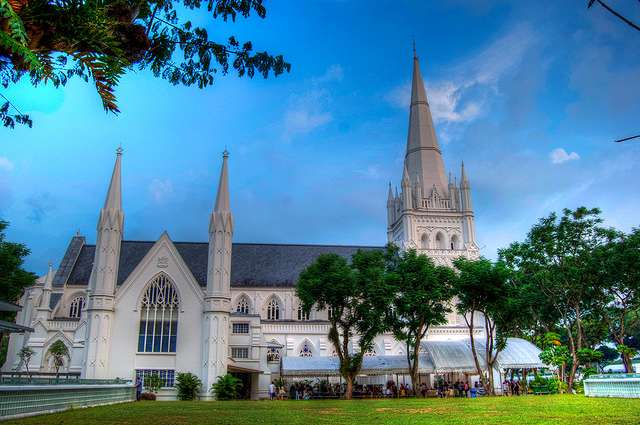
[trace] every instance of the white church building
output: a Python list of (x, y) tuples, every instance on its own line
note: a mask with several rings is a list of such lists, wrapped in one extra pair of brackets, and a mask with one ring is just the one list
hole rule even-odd
[[(125, 207), (121, 200), (122, 151), (118, 150), (104, 206), (99, 213), (95, 245), (79, 234), (73, 236), (57, 269), (52, 268), (24, 293), (16, 322), (33, 328), (33, 332), (11, 336), (4, 372), (24, 370), (17, 353), (25, 345), (36, 351), (28, 369), (45, 373), (54, 370), (47, 348), (59, 339), (69, 348), (70, 357), (62, 370), (90, 379), (125, 378), (158, 374), (170, 389), (178, 372), (193, 372), (203, 381), (202, 397), (209, 397), (211, 384), (228, 371), (241, 375), (252, 399), (266, 397), (268, 384), (280, 376), (307, 375), (317, 370), (320, 377), (323, 364), (335, 364), (326, 311), (314, 311), (305, 316), (294, 290), (300, 272), (322, 253), (335, 253), (348, 257), (360, 249), (382, 249), (382, 247), (244, 243), (232, 243), (235, 224), (229, 202), (229, 155), (224, 152), (216, 200), (209, 218), (208, 242), (174, 242), (165, 231), (156, 241), (125, 240)], [(449, 265), (456, 257), (478, 258), (479, 250), (476, 240), (470, 183), (462, 165), (459, 181), (447, 176), (417, 58), (414, 54), (408, 138), (400, 191), (389, 188), (387, 203), (387, 238), (404, 249), (414, 248), (434, 259), (435, 263)], [(426, 369), (434, 373), (475, 371), (465, 350), (458, 365), (448, 365), (468, 343), (468, 331), (463, 318), (451, 312), (447, 324), (430, 329), (425, 343)], [(369, 355), (388, 365), (406, 357), (405, 346), (388, 334), (377, 336), (374, 349)], [(482, 341), (483, 326), (474, 331)], [(167, 388), (168, 397), (176, 393)]]

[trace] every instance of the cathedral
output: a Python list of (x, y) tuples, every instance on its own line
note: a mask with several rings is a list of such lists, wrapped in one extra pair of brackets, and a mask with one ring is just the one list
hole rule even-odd
[[(33, 328), (33, 332), (11, 335), (5, 372), (24, 369), (16, 353), (26, 344), (36, 352), (29, 365), (30, 371), (49, 372), (54, 369), (47, 348), (59, 339), (68, 347), (70, 355), (63, 371), (86, 379), (133, 378), (158, 374), (165, 386), (159, 397), (175, 398), (174, 381), (178, 372), (192, 372), (202, 379), (202, 398), (212, 397), (209, 389), (219, 376), (231, 372), (241, 376), (252, 398), (265, 398), (269, 383), (291, 371), (286, 368), (314, 369), (321, 359), (336, 360), (327, 336), (329, 327), (326, 311), (303, 312), (295, 293), (296, 281), (301, 271), (322, 253), (336, 253), (348, 258), (359, 249), (380, 249), (384, 247), (241, 243), (232, 242), (235, 223), (230, 206), (229, 178), (232, 173), (228, 152), (224, 151), (216, 198), (209, 216), (208, 242), (176, 242), (164, 231), (157, 240), (137, 241), (124, 239), (125, 209), (121, 199), (121, 170), (124, 166), (122, 152), (118, 150), (104, 205), (99, 213), (95, 245), (79, 234), (73, 235), (57, 269), (52, 266), (21, 298), (17, 322)], [(387, 239), (403, 249), (415, 249), (429, 256), (438, 264), (449, 265), (458, 257), (477, 258), (480, 252), (476, 241), (470, 182), (462, 164), (458, 181), (446, 172), (417, 58), (414, 52), (408, 135), (400, 190), (389, 187), (387, 202)], [(451, 312), (447, 324), (430, 330), (426, 341), (468, 341), (468, 330), (462, 317)], [(391, 360), (406, 358), (405, 346), (387, 333), (377, 337), (370, 357)], [(481, 324), (474, 332), (482, 337), (484, 330)]]

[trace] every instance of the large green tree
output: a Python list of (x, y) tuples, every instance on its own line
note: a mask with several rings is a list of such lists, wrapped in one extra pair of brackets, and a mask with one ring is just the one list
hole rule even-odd
[[(0, 220), (0, 300), (15, 302), (20, 298), (25, 287), (29, 286), (34, 284), (37, 276), (23, 269), (24, 258), (29, 254), (28, 248), (22, 244), (10, 242), (6, 240), (5, 230), (8, 226), (8, 222)], [(6, 358), (6, 354), (8, 338), (2, 334), (0, 338), (0, 365), (4, 364)], [(15, 313), (11, 312), (0, 312), (0, 320), (14, 321), (15, 317)]]
[(314, 307), (320, 311), (328, 310), (330, 327), (328, 337), (334, 348), (340, 363), (340, 372), (346, 383), (345, 398), (351, 399), (354, 381), (361, 369), (364, 354), (372, 349), (374, 338), (387, 329), (385, 316), (388, 312), (392, 291), (385, 279), (385, 256), (383, 251), (367, 251), (359, 250), (353, 255), (350, 263), (344, 258), (336, 254), (324, 254), (319, 257), (301, 273), (297, 283), (296, 292), (302, 304), (303, 310), (308, 313)]
[(599, 209), (590, 209), (582, 207), (573, 210), (565, 209), (560, 217), (554, 213), (541, 219), (531, 228), (524, 242), (516, 242), (500, 252), (501, 256), (508, 259), (508, 263), (517, 270), (521, 279), (526, 280), (530, 286), (535, 285), (545, 296), (546, 301), (555, 311), (559, 320), (559, 326), (563, 329), (568, 341), (568, 347), (571, 358), (571, 367), (567, 374), (567, 387), (572, 388), (579, 363), (578, 352), (587, 345), (589, 338), (585, 335), (589, 329), (585, 322), (597, 315), (597, 309), (606, 302), (603, 298), (601, 289), (602, 281), (600, 274), (595, 271), (595, 250), (612, 240), (615, 236), (615, 231), (603, 227)]
[[(463, 315), (468, 328), (472, 352), (477, 371), (485, 388), (490, 394), (494, 394), (494, 382), (493, 371), (499, 352), (505, 348), (508, 336), (516, 333), (521, 319), (520, 312), (521, 298), (519, 289), (511, 283), (509, 271), (503, 262), (493, 263), (486, 259), (471, 260), (464, 258), (460, 258), (454, 261), (454, 265), (459, 272), (455, 281), (456, 306), (459, 313)], [(484, 350), (485, 364), (481, 366), (475, 344), (474, 329), (479, 320), (484, 327)]]
[(622, 233), (615, 239), (596, 250), (595, 272), (600, 274), (606, 303), (602, 307), (602, 313), (603, 321), (608, 327), (611, 337), (617, 345), (627, 373), (633, 373), (632, 356), (635, 350), (625, 344), (630, 335), (629, 330), (637, 326), (640, 320), (640, 229), (633, 229), (631, 233), (627, 234)]
[(418, 255), (414, 249), (402, 253), (394, 246), (390, 246), (388, 250), (388, 264), (387, 281), (394, 289), (391, 313), (389, 317), (390, 327), (397, 340), (406, 342), (407, 356), (414, 394), (418, 393), (419, 377), (418, 372), (420, 343), (427, 333), (430, 327), (446, 323), (446, 316), (450, 311), (450, 301), (453, 295), (453, 282), (456, 276), (451, 268), (443, 266), (436, 266), (430, 258), (424, 255)]
[[(0, 0), (0, 83), (5, 88), (26, 76), (34, 85), (50, 83), (57, 87), (66, 84), (69, 78), (76, 77), (93, 82), (107, 112), (119, 113), (114, 91), (121, 77), (129, 70), (148, 69), (156, 76), (168, 80), (171, 84), (194, 85), (202, 88), (212, 84), (216, 75), (235, 71), (239, 76), (278, 75), (291, 69), (282, 55), (271, 55), (265, 51), (255, 51), (251, 41), (240, 41), (233, 35), (225, 41), (213, 41), (206, 27), (194, 25), (185, 15), (195, 17), (191, 10), (206, 8), (208, 14), (223, 21), (235, 21), (237, 17), (247, 18), (254, 15), (265, 19), (266, 9), (262, 0), (210, 0), (204, 3), (199, 0), (100, 0), (92, 1), (70, 0)], [(30, 118), (0, 92), (0, 118), (5, 126), (12, 127), (17, 123), (32, 125)]]

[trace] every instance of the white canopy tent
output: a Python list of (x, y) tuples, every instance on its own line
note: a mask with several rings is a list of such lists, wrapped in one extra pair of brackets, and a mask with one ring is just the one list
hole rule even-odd
[[(458, 373), (467, 373), (474, 374), (476, 370), (469, 339), (451, 341), (425, 341), (421, 343), (421, 354), (419, 362), (419, 374)], [(339, 357), (282, 357), (281, 374), (287, 376), (307, 377), (332, 376), (339, 376)], [(499, 353), (497, 360), (497, 368), (502, 370), (524, 368), (529, 369), (546, 367), (539, 359), (540, 350), (533, 344), (528, 341), (517, 338), (509, 338), (505, 349)], [(361, 374), (368, 375), (409, 374), (409, 370), (406, 355), (386, 355), (382, 356), (368, 356), (364, 358)], [(485, 348), (483, 343), (476, 341), (475, 346), (481, 367), (485, 366)]]

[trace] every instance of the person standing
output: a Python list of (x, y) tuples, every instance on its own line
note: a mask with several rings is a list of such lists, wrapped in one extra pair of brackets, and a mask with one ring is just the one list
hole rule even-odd
[(138, 376), (137, 376), (135, 381), (136, 395), (136, 400), (139, 401), (141, 397), (142, 389), (142, 381), (140, 377)]
[(269, 394), (270, 400), (274, 400), (276, 395), (276, 387), (273, 381), (269, 385)]

